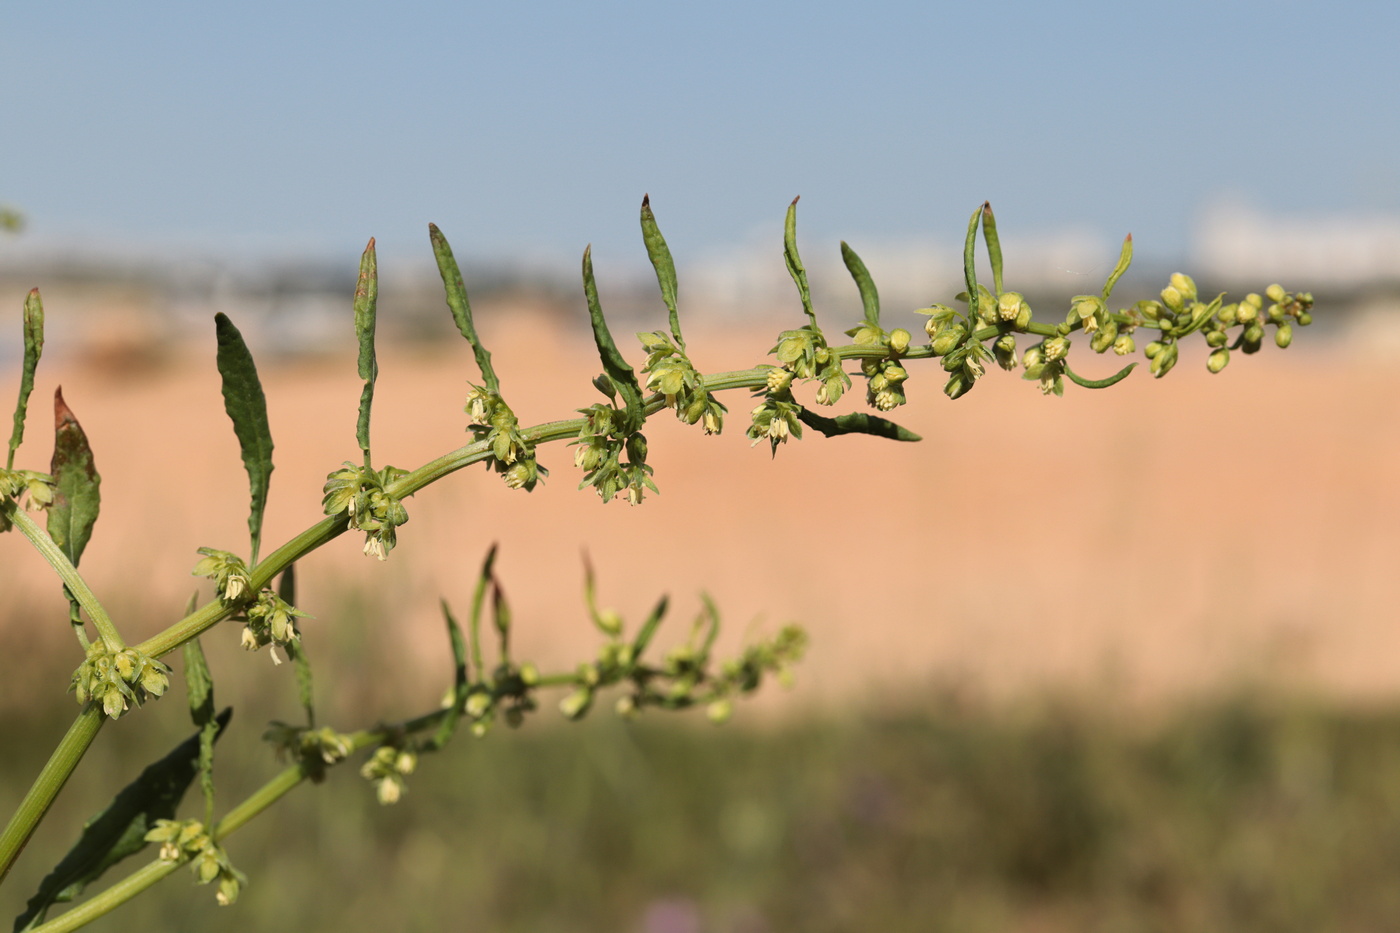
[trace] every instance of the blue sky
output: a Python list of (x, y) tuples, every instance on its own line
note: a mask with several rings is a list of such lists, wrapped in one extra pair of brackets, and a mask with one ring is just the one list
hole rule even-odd
[(1086, 226), (1113, 241), (1131, 229), (1141, 256), (1178, 257), (1205, 203), (1226, 196), (1279, 215), (1400, 211), (1399, 5), (1391, 3), (1190, 2), (878, 3), (694, 3), (299, 3), (212, 4), (182, 2), (9, 4), (0, 15), (0, 106), (7, 136), (0, 150), (0, 199), (25, 209), (34, 239), (124, 240), (142, 249), (176, 243), (201, 249), (355, 255), (372, 234), (386, 256), (427, 257), (426, 222), (440, 223), (460, 255), (476, 259), (575, 259), (590, 240), (599, 266), (642, 264), (636, 207), (648, 190), (679, 260), (770, 231), (776, 242), (786, 202), (801, 193), (801, 231), (814, 250), (846, 239), (957, 238), (972, 208), (989, 197), (1007, 234)]

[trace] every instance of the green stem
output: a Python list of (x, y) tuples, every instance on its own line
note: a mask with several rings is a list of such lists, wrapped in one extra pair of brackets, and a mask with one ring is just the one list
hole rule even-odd
[[(91, 742), (105, 717), (90, 707), (83, 711), (34, 783), (0, 839), (0, 880), (5, 875)], [(110, 645), (122, 643), (107, 615), (70, 562), (47, 535), (8, 500), (3, 503), (4, 511), (54, 566)], [(283, 569), (347, 531), (346, 515), (329, 516), (291, 539), (252, 568), (251, 582), (254, 593), (270, 583)], [(385, 492), (397, 498), (403, 498), (460, 469), (490, 459), (491, 451), (483, 441), (454, 450), (414, 470), (388, 486)], [(215, 599), (136, 647), (153, 658), (168, 654), (232, 614), (237, 608)], [(711, 392), (762, 387), (772, 367), (764, 366), (703, 376), (704, 384)], [(521, 432), (531, 445), (575, 438), (586, 422), (583, 418), (543, 423)], [(832, 348), (832, 352), (845, 359), (883, 358), (889, 352), (884, 348), (852, 345)], [(646, 416), (665, 408), (664, 397), (655, 394), (642, 402)], [(922, 359), (935, 357), (930, 347), (918, 347), (902, 355), (904, 359)], [(1034, 323), (1027, 330), (1047, 337), (1059, 332), (1052, 326)], [(1001, 328), (987, 328), (988, 336), (994, 336)], [(46, 925), (43, 929), (72, 929)], [(433, 722), (442, 714), (430, 714)], [(241, 813), (233, 811), (225, 821)]]
[(150, 863), (78, 906), (34, 928), (33, 933), (69, 933), (103, 916), (171, 874), (185, 862), (157, 860)]
[(126, 645), (107, 613), (63, 551), (44, 530), (39, 527), (12, 499), (6, 499), (0, 506), (6, 516), (28, 538), (35, 548), (55, 570), (65, 585), (89, 616), (109, 650), (115, 652), (124, 649)]
[(33, 783), (0, 836), (0, 882), (4, 879), (47, 811), (107, 719), (99, 705), (88, 703), (60, 742), (39, 775)]

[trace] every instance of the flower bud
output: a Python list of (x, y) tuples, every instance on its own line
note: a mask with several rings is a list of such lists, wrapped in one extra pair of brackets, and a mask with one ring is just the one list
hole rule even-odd
[(1095, 332), (1091, 341), (1091, 349), (1100, 354), (1106, 352), (1114, 343), (1118, 336), (1118, 324), (1111, 318)]
[(587, 688), (580, 688), (564, 698), (559, 705), (559, 709), (564, 716), (572, 720), (580, 719), (587, 713), (592, 701), (592, 691)]
[(1210, 354), (1208, 358), (1207, 365), (1208, 370), (1213, 374), (1218, 373), (1224, 369), (1229, 363), (1230, 353), (1229, 348), (1221, 346)]
[(1260, 349), (1264, 333), (1264, 327), (1258, 323), (1253, 323), (1247, 328), (1242, 336), (1241, 350), (1247, 354), (1252, 354), (1256, 352)]
[(715, 724), (722, 724), (727, 721), (732, 715), (733, 710), (732, 703), (728, 698), (713, 700), (707, 707), (706, 713), (709, 720)]
[(889, 334), (889, 342), (891, 350), (897, 354), (903, 354), (909, 347), (911, 340), (911, 334), (905, 329), (901, 328), (897, 328)]
[(1198, 294), (1196, 285), (1190, 276), (1178, 272), (1171, 275), (1169, 282), (1171, 287), (1175, 289), (1187, 303), (1196, 301)]
[(1160, 378), (1164, 376), (1173, 368), (1177, 361), (1179, 351), (1176, 343), (1160, 345), (1160, 351), (1152, 356), (1149, 366), (1150, 371), (1154, 377)]
[(640, 433), (634, 433), (626, 440), (626, 449), (629, 463), (636, 465), (645, 464), (648, 448), (646, 438)]
[(1205, 337), (1207, 345), (1213, 348), (1223, 347), (1228, 340), (1226, 333), (1222, 330), (1213, 330), (1206, 333)]
[(1276, 283), (1270, 285), (1266, 290), (1267, 297), (1273, 302), (1280, 303), (1284, 301), (1286, 297), (1286, 293), (1281, 285)]
[(1237, 321), (1241, 323), (1248, 323), (1257, 319), (1260, 311), (1260, 307), (1250, 302), (1244, 302), (1239, 305), (1236, 315)]
[(1135, 340), (1131, 334), (1121, 334), (1114, 342), (1113, 347), (1114, 353), (1120, 356), (1125, 356), (1134, 353), (1136, 349)]
[(931, 345), (934, 354), (940, 356), (945, 355), (957, 347), (962, 341), (966, 333), (965, 325), (957, 324), (942, 330), (933, 340)]
[(1277, 327), (1274, 338), (1276, 345), (1280, 348), (1285, 348), (1290, 345), (1292, 338), (1292, 325), (1286, 321)]
[(998, 364), (1005, 370), (1009, 371), (1015, 368), (1017, 364), (1016, 349), (1016, 341), (1013, 334), (1004, 334), (993, 343), (993, 354)]
[(997, 316), (1001, 321), (1008, 322), (1016, 321), (1022, 313), (1022, 308), (1025, 304), (1024, 297), (1018, 292), (1008, 292), (1001, 295), (997, 302)]
[(1164, 348), (1164, 344), (1158, 341), (1151, 341), (1144, 349), (1144, 355), (1150, 360), (1158, 356)]
[(1161, 291), (1160, 296), (1163, 304), (1174, 312), (1181, 311), (1185, 303), (1185, 299), (1181, 292), (1173, 286), (1169, 285)]

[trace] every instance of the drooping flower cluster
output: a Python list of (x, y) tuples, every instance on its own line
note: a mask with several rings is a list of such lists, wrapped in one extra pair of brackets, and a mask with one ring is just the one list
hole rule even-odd
[(145, 835), (145, 841), (160, 843), (159, 859), (168, 862), (177, 862), (188, 859), (199, 884), (207, 884), (217, 879), (219, 883), (215, 901), (221, 906), (228, 906), (236, 901), (242, 888), (247, 882), (246, 876), (233, 867), (223, 847), (215, 842), (199, 820), (183, 821), (160, 819)]
[[(55, 492), (54, 479), (47, 474), (26, 470), (9, 470), (0, 468), (0, 499), (8, 498), (16, 501), (29, 510), (45, 510), (52, 504)], [(10, 530), (11, 524), (8, 518), (0, 511), (0, 533)]]
[(578, 411), (585, 416), (585, 422), (576, 440), (570, 443), (575, 446), (574, 464), (586, 472), (579, 489), (592, 486), (606, 503), (624, 492), (632, 505), (641, 504), (647, 491), (659, 492), (652, 479), (653, 468), (646, 463), (648, 447), (645, 436), (638, 431), (618, 438), (620, 415), (618, 409), (599, 403)]
[(543, 476), (547, 476), (548, 471), (537, 463), (533, 446), (527, 443), (519, 429), (518, 419), (499, 394), (473, 384), (469, 390), (465, 407), (469, 422), (469, 429), (477, 442), (486, 441), (492, 452), (491, 466), (503, 477), (508, 488), (532, 491)]
[(405, 778), (416, 770), (418, 759), (418, 752), (411, 747), (397, 747), (388, 743), (379, 747), (361, 768), (360, 775), (374, 784), (378, 801), (383, 805), (391, 805), (398, 802), (406, 790)]
[(396, 544), (396, 528), (408, 522), (409, 516), (401, 501), (385, 492), (386, 488), (408, 472), (388, 465), (378, 472), (346, 461), (344, 467), (329, 474), (323, 490), (323, 509), (327, 515), (348, 514), (348, 527), (366, 532), (364, 553), (383, 561)]
[(727, 408), (706, 389), (703, 377), (695, 368), (685, 353), (666, 332), (645, 332), (637, 335), (648, 355), (642, 371), (648, 375), (645, 387), (664, 396), (667, 407), (675, 410), (679, 420), (687, 424), (700, 423), (705, 434), (718, 434), (722, 431), (723, 417)]
[(163, 663), (131, 647), (126, 647), (114, 652), (103, 640), (96, 640), (88, 646), (85, 659), (72, 676), (70, 688), (81, 705), (91, 700), (101, 705), (105, 714), (112, 719), (117, 719), (133, 706), (139, 706), (147, 699), (160, 697), (168, 688), (171, 669)]

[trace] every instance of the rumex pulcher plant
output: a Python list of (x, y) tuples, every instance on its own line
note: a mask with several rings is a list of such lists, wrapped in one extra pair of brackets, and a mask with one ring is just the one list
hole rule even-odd
[[(41, 294), (31, 290), (23, 308), (24, 357), (8, 453), (0, 478), (0, 530), (18, 530), (58, 575), (68, 602), (68, 619), (83, 655), (70, 683), (81, 711), (0, 835), (0, 880), (9, 870), (105, 721), (124, 717), (168, 692), (172, 670), (162, 659), (179, 649), (195, 732), (120, 791), (43, 883), (14, 927), (18, 930), (70, 931), (104, 914), (186, 864), (202, 884), (215, 884), (217, 903), (232, 904), (246, 881), (224, 847), (229, 836), (298, 784), (364, 752), (360, 770), (384, 805), (400, 799), (422, 756), (444, 748), (462, 726), (479, 738), (498, 722), (517, 727), (550, 689), (562, 693), (556, 707), (569, 719), (582, 719), (609, 689), (618, 715), (701, 706), (716, 723), (729, 719), (735, 698), (756, 690), (770, 674), (785, 678), (806, 647), (803, 631), (791, 625), (722, 662), (712, 655), (720, 614), (707, 598), (686, 639), (658, 656), (654, 638), (669, 605), (664, 597), (635, 630), (598, 603), (591, 566), (585, 571), (585, 608), (603, 643), (596, 654), (567, 670), (543, 672), (511, 651), (512, 613), (488, 551), (476, 583), (464, 632), (446, 603), (442, 607), (453, 665), (442, 707), (404, 721), (346, 732), (319, 722), (295, 579), (296, 561), (349, 531), (362, 532), (364, 554), (385, 561), (410, 517), (406, 502), (415, 492), (463, 467), (483, 463), (513, 489), (531, 490), (549, 474), (536, 456), (540, 446), (561, 440), (572, 446), (583, 489), (638, 504), (657, 489), (648, 460), (647, 421), (665, 410), (707, 434), (721, 434), (728, 411), (721, 393), (752, 392), (745, 433), (772, 453), (808, 428), (827, 436), (864, 434), (907, 442), (920, 438), (884, 416), (906, 403), (911, 362), (935, 360), (945, 373), (943, 392), (954, 400), (973, 390), (992, 364), (1021, 371), (1046, 394), (1061, 395), (1068, 382), (1089, 389), (1110, 387), (1128, 376), (1136, 362), (1104, 378), (1089, 378), (1070, 366), (1076, 342), (1097, 354), (1133, 355), (1142, 336), (1151, 375), (1162, 378), (1177, 364), (1181, 342), (1199, 335), (1210, 349), (1206, 367), (1218, 374), (1236, 353), (1257, 353), (1269, 332), (1279, 348), (1311, 320), (1312, 296), (1274, 286), (1236, 302), (1201, 296), (1191, 277), (1175, 273), (1158, 298), (1113, 310), (1111, 293), (1133, 259), (1130, 235), (1101, 292), (1076, 296), (1062, 321), (1038, 320), (1022, 293), (1006, 289), (996, 221), (988, 203), (969, 218), (964, 247), (965, 289), (954, 302), (922, 308), (924, 340), (902, 326), (886, 327), (875, 282), (855, 250), (840, 244), (863, 310), (842, 344), (832, 343), (819, 325), (796, 239), (796, 199), (786, 211), (783, 258), (798, 292), (804, 323), (780, 333), (770, 353), (777, 362), (737, 371), (704, 373), (693, 363), (681, 328), (675, 265), (645, 197), (640, 226), (667, 315), (667, 327), (637, 335), (646, 358), (638, 373), (620, 350), (604, 318), (588, 249), (581, 262), (584, 297), (602, 371), (592, 382), (603, 398), (567, 419), (521, 426), (474, 323), (466, 289), (448, 241), (434, 224), (429, 233), (452, 319), (472, 351), (478, 375), (465, 394), (467, 444), (411, 470), (378, 460), (371, 445), (378, 279), (374, 240), (362, 254), (352, 308), (362, 389), (355, 432), (359, 455), (329, 473), (323, 491), (324, 518), (263, 557), (261, 537), (273, 466), (266, 402), (253, 358), (237, 327), (222, 312), (215, 317), (216, 357), (226, 409), (239, 442), (250, 490), (247, 552), (202, 547), (192, 573), (213, 583), (213, 598), (200, 605), (197, 593), (179, 620), (140, 643), (130, 644), (77, 569), (100, 511), (100, 481), (86, 435), (60, 393), (56, 394), (54, 452), (47, 471), (15, 467), (44, 338)], [(290, 764), (253, 794), (216, 816), (213, 749), (232, 711), (215, 712), (213, 679), (198, 638), (226, 619), (241, 624), (241, 645), (292, 662), (301, 703), (299, 722), (273, 722), (264, 736)], [(106, 868), (155, 844), (156, 857), (128, 877), (51, 920), (50, 908), (77, 898)], [(868, 411), (826, 416), (816, 409), (837, 404), (857, 379), (863, 380)], [(200, 816), (177, 818), (178, 803), (197, 778), (204, 798)], [(990, 287), (977, 280), (974, 258), (980, 231), (993, 274)], [(482, 642), (488, 617), (496, 646), (490, 658)]]

